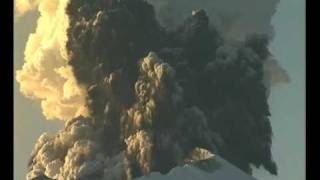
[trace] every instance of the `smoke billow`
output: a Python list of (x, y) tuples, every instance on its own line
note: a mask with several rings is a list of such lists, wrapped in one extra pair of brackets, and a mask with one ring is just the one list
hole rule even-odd
[[(30, 35), (25, 48), (25, 63), (21, 70), (17, 71), (16, 78), (20, 85), (20, 91), (26, 96), (35, 99), (40, 99), (43, 113), (47, 119), (57, 119), (66, 120), (71, 119), (80, 115), (87, 116), (87, 109), (85, 106), (85, 101), (86, 93), (77, 83), (72, 71), (72, 67), (68, 65), (67, 51), (65, 45), (68, 38), (66, 32), (68, 25), (68, 18), (64, 10), (69, 0), (51, 1), (53, 0), (43, 0), (41, 1), (37, 1), (39, 5), (40, 16), (37, 22), (37, 28), (35, 32)], [(17, 1), (17, 7), (19, 4), (20, 1)]]
[(13, 1), (15, 2), (15, 15), (16, 17), (20, 17), (22, 16), (29, 11), (34, 10), (39, 4), (39, 0), (17, 0)]
[[(150, 0), (153, 5), (143, 0), (65, 0), (47, 1), (39, 1), (40, 16), (36, 32), (30, 36), (25, 53), (26, 62), (22, 70), (17, 72), (17, 79), (24, 94), (42, 100), (42, 107), (47, 118), (56, 118), (66, 120), (65, 127), (52, 137), (44, 133), (35, 145), (29, 165), (28, 179), (129, 180), (156, 171), (166, 173), (174, 167), (188, 162), (194, 155), (194, 151), (200, 148), (220, 155), (247, 173), (251, 173), (251, 165), (262, 166), (272, 174), (277, 174), (277, 168), (271, 153), (272, 131), (269, 119), (270, 114), (267, 99), (271, 84), (289, 80), (268, 51), (270, 19), (275, 7), (276, 1), (269, 2), (266, 17), (256, 17), (264, 19), (263, 24), (250, 24), (258, 29), (246, 29), (248, 14), (241, 15), (245, 8), (239, 5), (238, 19), (228, 22), (230, 28), (237, 32), (221, 31), (217, 17), (211, 10), (207, 11), (198, 8), (216, 7), (223, 17), (228, 17), (227, 2), (216, 2), (183, 3), (179, 1), (162, 1)], [(190, 13), (185, 17), (176, 15), (181, 10)], [(221, 24), (225, 20), (220, 18)]]
[(278, 4), (279, 0), (270, 0), (266, 1), (262, 0), (243, 0), (239, 1), (213, 0), (164, 0), (146, 0), (153, 4), (159, 20), (163, 25), (168, 27), (173, 31), (185, 18), (189, 16), (190, 12), (195, 9), (204, 9), (210, 18), (210, 23), (216, 27), (222, 34), (225, 38), (240, 39), (244, 39), (248, 34), (257, 33), (264, 33), (268, 34), (272, 33), (273, 29), (270, 22)]

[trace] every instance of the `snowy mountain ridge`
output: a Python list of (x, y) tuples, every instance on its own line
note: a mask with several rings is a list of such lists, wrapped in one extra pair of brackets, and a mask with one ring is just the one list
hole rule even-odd
[(257, 179), (245, 173), (233, 165), (217, 155), (213, 155), (207, 159), (203, 160), (199, 160), (198, 162), (181, 166), (176, 167), (171, 170), (168, 174), (164, 175), (158, 172), (153, 172), (146, 176), (140, 177), (134, 180), (257, 180)]

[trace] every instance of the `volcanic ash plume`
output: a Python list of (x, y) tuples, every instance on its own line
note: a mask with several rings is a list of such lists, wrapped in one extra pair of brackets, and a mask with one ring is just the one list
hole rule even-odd
[[(156, 171), (167, 174), (173, 167), (194, 161), (194, 152), (198, 149), (203, 149), (207, 152), (218, 154), (244, 171), (250, 174), (252, 165), (258, 167), (262, 166), (272, 174), (277, 174), (277, 167), (271, 156), (272, 131), (269, 119), (270, 114), (267, 102), (269, 87), (275, 79), (288, 80), (280, 75), (283, 69), (273, 70), (279, 66), (268, 51), (269, 35), (256, 34), (246, 35), (242, 41), (227, 41), (204, 10), (194, 10), (172, 30), (156, 20), (162, 18), (161, 14), (157, 16), (152, 5), (142, 0), (94, 0), (46, 1), (39, 1), (40, 16), (36, 33), (30, 35), (25, 54), (26, 62), (22, 70), (18, 71), (17, 78), (25, 95), (41, 99), (44, 113), (48, 119), (55, 118), (66, 120), (64, 128), (55, 135), (42, 134), (35, 146), (29, 164), (27, 179), (114, 180), (129, 180)], [(272, 71), (280, 73), (274, 77)], [(154, 4), (157, 10), (160, 5)]]
[(22, 16), (29, 11), (33, 10), (38, 6), (39, 2), (39, 0), (14, 0), (15, 4), (15, 16), (18, 17)]
[[(68, 59), (66, 47), (67, 36), (66, 31), (68, 27), (68, 17), (65, 13), (65, 8), (68, 2), (67, 0), (43, 0), (37, 2), (39, 3), (38, 8), (40, 12), (40, 16), (37, 22), (37, 30), (29, 36), (25, 50), (25, 63), (22, 69), (17, 71), (16, 78), (20, 85), (21, 92), (27, 97), (35, 99), (40, 99), (43, 113), (47, 119), (55, 119), (68, 120), (81, 115), (85, 116), (88, 114), (85, 105), (86, 92), (77, 85), (75, 77), (73, 76), (72, 67), (68, 65)], [(17, 5), (19, 5), (18, 0)]]
[(276, 7), (280, 0), (270, 0), (266, 1), (262, 0), (243, 0), (239, 1), (227, 0), (160, 0), (146, 0), (154, 5), (156, 13), (161, 24), (172, 30), (178, 26), (185, 18), (189, 16), (190, 12), (195, 9), (204, 9), (210, 18), (210, 23), (215, 26), (218, 30), (222, 32), (224, 37), (230, 39), (244, 39), (246, 35), (253, 33), (261, 33), (272, 34), (273, 29), (270, 23), (273, 15), (276, 11)]

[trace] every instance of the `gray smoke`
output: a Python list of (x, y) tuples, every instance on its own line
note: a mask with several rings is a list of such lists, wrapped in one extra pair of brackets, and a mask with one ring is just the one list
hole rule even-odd
[(249, 34), (255, 33), (272, 34), (273, 30), (271, 23), (272, 16), (276, 11), (276, 7), (279, 1), (280, 0), (146, 0), (154, 5), (157, 16), (161, 24), (173, 30), (184, 20), (189, 16), (191, 11), (195, 9), (204, 9), (210, 18), (210, 23), (216, 27), (222, 34), (225, 38), (232, 39), (244, 39)]
[[(260, 12), (263, 16), (247, 7), (244, 3), (236, 2), (228, 10), (227, 2), (191, 1), (195, 3), (176, 1), (152, 1), (154, 6), (142, 0), (70, 0), (65, 11), (69, 18), (68, 39), (66, 46), (69, 58), (68, 63), (72, 68), (76, 81), (86, 92), (86, 106), (89, 112), (89, 117), (80, 117), (67, 121), (64, 128), (54, 136), (44, 135), (39, 138), (31, 158), (27, 179), (37, 178), (93, 180), (129, 180), (156, 171), (167, 174), (173, 167), (186, 163), (196, 148), (202, 148), (220, 155), (247, 173), (251, 173), (251, 165), (262, 166), (272, 174), (277, 174), (277, 168), (271, 153), (272, 131), (269, 119), (268, 90), (272, 81), (265, 68), (275, 69), (265, 65), (272, 57), (268, 49), (270, 37), (270, 19), (276, 6), (276, 1), (260, 2), (267, 10)], [(177, 15), (181, 11), (187, 11), (187, 15)], [(250, 19), (253, 14), (257, 14), (256, 19)], [(225, 35), (219, 28), (227, 30)], [(235, 14), (229, 14), (232, 8)], [(226, 22), (224, 18), (233, 19)], [(211, 7), (216, 9), (202, 10)], [(211, 15), (214, 12), (221, 16)]]

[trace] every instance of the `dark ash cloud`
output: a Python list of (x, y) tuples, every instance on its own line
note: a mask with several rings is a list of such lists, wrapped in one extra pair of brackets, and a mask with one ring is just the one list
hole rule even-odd
[[(247, 173), (251, 173), (251, 165), (264, 168), (272, 174), (277, 174), (277, 168), (271, 154), (272, 136), (269, 107), (267, 100), (270, 79), (266, 78), (265, 63), (270, 60), (271, 55), (268, 49), (271, 12), (275, 8), (276, 0), (262, 5), (270, 8), (265, 18), (258, 16), (249, 23), (264, 19), (263, 24), (257, 24), (256, 29), (246, 29), (252, 14), (244, 14), (221, 28), (231, 28), (223, 35), (214, 23), (216, 19), (211, 15), (212, 11), (198, 10), (191, 11), (191, 9), (217, 7), (224, 18), (229, 13), (226, 2), (218, 1), (214, 3), (202, 2), (203, 8), (196, 3), (184, 8), (182, 1), (169, 1), (181, 4), (181, 11), (188, 11), (188, 16), (176, 17), (175, 11), (166, 15), (172, 17), (172, 22), (167, 22), (168, 18), (163, 15), (167, 6), (179, 9), (178, 5), (158, 5), (154, 2), (155, 7), (143, 0), (93, 0), (89, 2), (84, 0), (70, 0), (66, 10), (69, 20), (67, 49), (70, 58), (69, 62), (78, 83), (86, 89), (88, 95), (86, 102), (90, 114), (88, 118), (79, 117), (67, 122), (64, 128), (54, 136), (42, 135), (36, 144), (30, 164), (29, 179), (43, 175), (56, 179), (81, 179), (100, 180), (104, 179), (127, 180), (147, 174), (152, 171), (166, 173), (174, 167), (185, 163), (196, 148), (203, 148), (220, 155)], [(238, 2), (239, 6), (235, 6), (235, 17), (249, 9), (242, 3)], [(176, 28), (169, 30), (165, 27), (177, 23)], [(234, 31), (230, 30), (237, 27)]]

